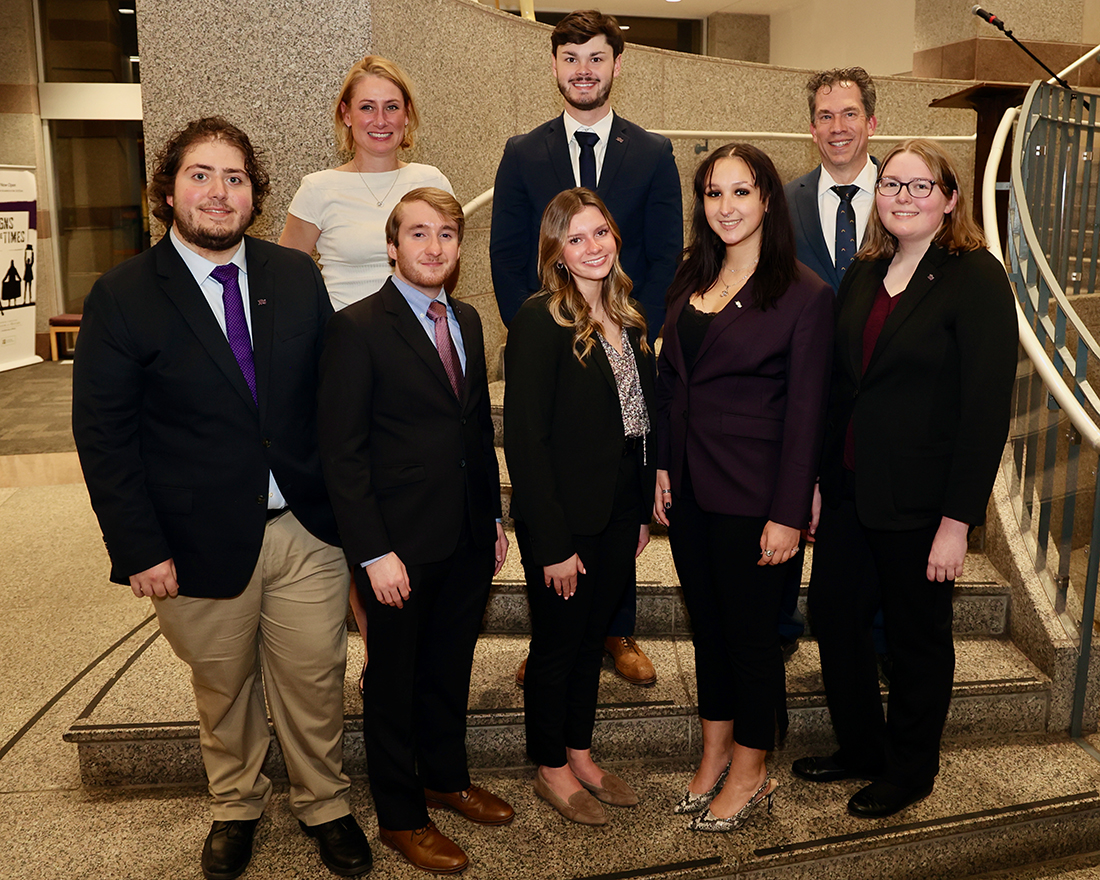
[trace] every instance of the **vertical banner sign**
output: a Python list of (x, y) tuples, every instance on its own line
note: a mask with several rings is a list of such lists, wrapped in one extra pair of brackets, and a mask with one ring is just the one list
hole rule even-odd
[(35, 355), (37, 249), (37, 212), (35, 178), (32, 171), (0, 167), (0, 271), (2, 278), (0, 289), (0, 371), (40, 362), (41, 358)]

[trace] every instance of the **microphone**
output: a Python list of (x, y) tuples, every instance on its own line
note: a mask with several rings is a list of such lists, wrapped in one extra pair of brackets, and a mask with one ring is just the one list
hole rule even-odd
[(974, 5), (971, 10), (973, 14), (1002, 31), (1005, 31), (1005, 23), (995, 15), (985, 10), (979, 5)]

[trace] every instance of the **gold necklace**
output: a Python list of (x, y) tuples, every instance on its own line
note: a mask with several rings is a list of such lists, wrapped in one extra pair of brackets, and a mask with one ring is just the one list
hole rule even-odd
[(356, 171), (373, 199), (375, 199), (377, 206), (381, 207), (392, 192), (400, 175), (402, 168), (398, 167), (395, 176), (391, 185), (382, 199), (378, 199), (376, 195), (363, 176), (363, 173), (356, 167)]
[[(729, 294), (730, 287), (736, 284), (743, 286), (744, 282), (752, 275), (759, 260), (759, 256), (752, 264), (748, 272), (739, 278), (727, 283), (724, 288), (719, 294), (720, 298), (726, 298)], [(735, 304), (740, 309), (742, 305), (740, 301), (735, 299)], [(728, 270), (724, 268), (720, 271), (724, 272)], [(739, 287), (738, 293), (741, 291)]]

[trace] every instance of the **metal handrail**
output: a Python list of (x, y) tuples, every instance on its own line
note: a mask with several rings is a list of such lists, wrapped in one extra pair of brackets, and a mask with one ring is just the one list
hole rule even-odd
[[(651, 128), (652, 133), (671, 138), (731, 140), (812, 140), (813, 135), (808, 132), (728, 131), (660, 130)], [(966, 135), (941, 135), (937, 136), (878, 134), (870, 135), (870, 141), (903, 141), (918, 137), (943, 143), (976, 143), (976, 134)]]

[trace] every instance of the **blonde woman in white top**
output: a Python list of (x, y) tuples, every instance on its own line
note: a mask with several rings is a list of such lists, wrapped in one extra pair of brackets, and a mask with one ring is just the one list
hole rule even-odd
[(353, 158), (338, 168), (307, 174), (291, 203), (279, 244), (312, 254), (316, 248), (333, 307), (338, 310), (378, 291), (391, 271), (386, 252), (384, 225), (391, 211), (403, 195), (417, 187), (434, 186), (454, 194), (448, 179), (435, 167), (400, 161), (399, 150), (410, 148), (419, 122), (412, 86), (405, 73), (395, 63), (379, 56), (369, 55), (353, 66), (346, 77), (333, 111), (338, 146)]
[[(333, 110), (337, 146), (352, 159), (339, 167), (306, 175), (290, 206), (279, 244), (311, 254), (316, 250), (333, 309), (339, 310), (378, 291), (391, 272), (386, 250), (385, 223), (394, 206), (408, 192), (418, 187), (433, 186), (454, 194), (448, 179), (435, 167), (400, 161), (399, 150), (411, 148), (419, 120), (410, 80), (401, 68), (382, 56), (368, 55), (349, 70)], [(349, 602), (366, 646), (367, 618), (353, 580)]]

